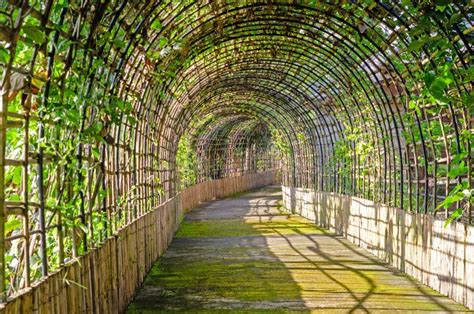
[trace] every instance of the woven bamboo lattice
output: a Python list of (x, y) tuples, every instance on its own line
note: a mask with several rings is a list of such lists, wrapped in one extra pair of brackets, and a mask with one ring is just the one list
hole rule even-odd
[(3, 300), (102, 243), (109, 236), (177, 194), (180, 188), (203, 181), (280, 168), (284, 185), (357, 196), (410, 211), (439, 215), (472, 223), (472, 148), (473, 130), (472, 59), (473, 8), (470, 1), (275, 1), (136, 1), (121, 0), (89, 1), (29, 1), (1, 0), (0, 5), (0, 63), (2, 96), (0, 103), (0, 208), (0, 282), (0, 290)]

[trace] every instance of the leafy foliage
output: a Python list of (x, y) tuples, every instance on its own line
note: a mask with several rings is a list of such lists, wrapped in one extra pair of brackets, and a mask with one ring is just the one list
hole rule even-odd
[[(470, 14), (464, 2), (438, 1), (347, 2), (315, 1), (267, 3), (212, 1), (208, 3), (175, 0), (158, 2), (54, 1), (50, 11), (41, 1), (29, 2), (29, 9), (21, 8), (13, 1), (0, 3), (0, 73), (10, 85), (4, 114), (8, 114), (5, 151), (6, 160), (4, 184), (8, 215), (4, 220), (7, 242), (5, 259), (7, 283), (11, 293), (25, 285), (22, 275), (29, 266), (32, 281), (41, 278), (44, 265), (50, 272), (101, 243), (109, 236), (173, 195), (176, 169), (184, 187), (200, 181), (273, 168), (275, 159), (280, 159), (284, 184), (360, 196), (416, 212), (443, 214), (448, 223), (456, 219), (472, 222), (472, 157), (474, 100), (472, 89), (474, 74), (470, 53)], [(36, 231), (25, 247), (19, 237), (25, 231)], [(23, 257), (26, 246), (31, 260), (28, 266)], [(14, 86), (13, 73), (23, 79)], [(18, 213), (20, 206), (28, 219)]]
[(197, 183), (198, 174), (198, 170), (197, 168), (198, 164), (196, 151), (192, 144), (190, 140), (189, 135), (184, 135), (180, 139), (176, 156), (176, 160), (177, 166), (179, 172), (181, 189), (187, 187)]

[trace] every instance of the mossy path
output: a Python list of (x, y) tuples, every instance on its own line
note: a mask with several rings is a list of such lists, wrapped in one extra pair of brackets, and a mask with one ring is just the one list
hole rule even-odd
[(282, 196), (277, 188), (266, 188), (236, 197), (213, 202), (194, 210), (187, 215), (169, 249), (152, 269), (128, 310), (131, 313), (156, 313), (173, 311), (206, 313), (210, 312), (257, 313), (308, 312), (316, 311), (340, 313), (359, 312), (458, 312), (466, 311), (464, 307), (407, 277), (344, 239), (316, 226), (306, 219), (284, 213), (278, 204)]

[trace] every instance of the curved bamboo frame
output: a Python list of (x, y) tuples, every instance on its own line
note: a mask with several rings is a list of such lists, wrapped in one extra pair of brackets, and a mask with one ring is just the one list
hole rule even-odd
[[(94, 247), (116, 231), (175, 195), (179, 189), (176, 155), (180, 138), (188, 133), (199, 155), (200, 181), (276, 167), (275, 146), (267, 138), (278, 133), (288, 148), (280, 155), (284, 185), (354, 195), (411, 211), (449, 216), (456, 207), (465, 206), (463, 219), (472, 224), (472, 204), (459, 202), (438, 212), (437, 207), (456, 186), (472, 190), (472, 43), (472, 6), (469, 1), (459, 1), (446, 7), (429, 2), (419, 6), (373, 1), (210, 1), (141, 1), (118, 0), (73, 2), (9, 0), (0, 6), (2, 94), (0, 105), (0, 205), (6, 209), (0, 213), (0, 292), (6, 297)], [(43, 80), (36, 105), (31, 106), (26, 88), (15, 99), (9, 99), (13, 75), (23, 75), (26, 85)], [(443, 97), (433, 98), (428, 85), (443, 75), (451, 81), (442, 90)], [(12, 230), (5, 229), (18, 219), (21, 224)], [(251, 157), (243, 167), (243, 152)], [(225, 161), (216, 169), (217, 155)], [(15, 171), (22, 173), (20, 179), (11, 179)], [(262, 168), (256, 166), (258, 159), (266, 163)]]

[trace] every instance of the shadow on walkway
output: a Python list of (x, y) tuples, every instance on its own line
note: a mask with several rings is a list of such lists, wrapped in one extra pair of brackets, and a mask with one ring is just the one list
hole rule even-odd
[(274, 313), (291, 311), (310, 312), (317, 310), (336, 313), (401, 312), (466, 312), (464, 307), (411, 279), (342, 238), (316, 226), (306, 219), (285, 213), (280, 204), (281, 194), (277, 188), (266, 188), (230, 198), (206, 204), (187, 215), (169, 249), (152, 269), (128, 310), (131, 313), (151, 313), (172, 311), (217, 312), (232, 310), (232, 312)]

